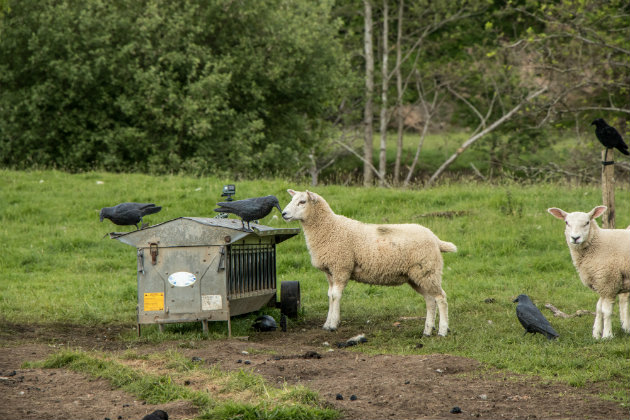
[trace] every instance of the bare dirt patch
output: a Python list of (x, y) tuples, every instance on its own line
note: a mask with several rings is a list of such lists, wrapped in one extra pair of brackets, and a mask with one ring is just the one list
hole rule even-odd
[[(158, 406), (151, 406), (122, 391), (113, 389), (107, 381), (94, 379), (62, 369), (21, 369), (22, 362), (29, 360), (40, 360), (64, 347), (122, 352), (131, 347), (139, 354), (162, 352), (172, 348), (191, 358), (198, 357), (207, 366), (218, 364), (225, 370), (248, 369), (276, 384), (300, 384), (317, 391), (325, 401), (341, 411), (346, 419), (486, 418), (490, 419), (581, 418), (601, 419), (628, 418), (629, 411), (618, 404), (598, 397), (600, 390), (596, 385), (575, 388), (530, 377), (485, 368), (475, 360), (447, 355), (367, 355), (351, 349), (340, 349), (321, 345), (326, 341), (333, 343), (354, 333), (341, 331), (333, 335), (315, 327), (289, 332), (256, 333), (245, 340), (240, 338), (189, 342), (185, 340), (164, 342), (156, 345), (144, 343), (131, 344), (118, 338), (124, 327), (26, 326), (1, 324), (3, 346), (0, 350), (0, 418), (45, 419), (138, 419), (158, 408), (167, 411), (172, 419), (193, 418), (199, 413), (189, 402), (176, 402)], [(450, 413), (454, 407), (459, 407), (462, 413)], [(191, 378), (191, 386), (195, 386), (195, 378)]]

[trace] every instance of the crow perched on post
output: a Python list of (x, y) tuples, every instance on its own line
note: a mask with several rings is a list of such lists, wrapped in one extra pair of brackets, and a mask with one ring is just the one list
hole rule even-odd
[(557, 338), (559, 335), (553, 328), (549, 322), (526, 294), (521, 294), (512, 302), (518, 302), (516, 309), (516, 313), (519, 321), (526, 330), (525, 334), (530, 333), (541, 333), (551, 340)]
[(599, 141), (607, 148), (617, 148), (622, 154), (626, 155), (630, 155), (630, 153), (628, 150), (628, 145), (624, 141), (618, 131), (613, 127), (607, 124), (602, 118), (598, 118), (591, 123), (591, 125), (595, 125), (596, 127), (595, 133)]
[(152, 203), (139, 203), (130, 202), (119, 204), (113, 207), (105, 207), (100, 210), (100, 221), (102, 222), (104, 218), (110, 219), (114, 224), (123, 226), (132, 225), (134, 224), (138, 230), (138, 223), (142, 222), (143, 216), (156, 213), (160, 211), (162, 207), (156, 205)]
[(268, 215), (272, 210), (275, 207), (282, 212), (278, 199), (272, 195), (267, 196), (252, 198), (235, 201), (223, 202), (216, 203), (220, 207), (213, 210), (217, 212), (233, 213), (242, 219), (243, 230), (245, 230), (244, 222), (247, 222), (247, 229), (251, 231), (249, 223), (254, 220), (258, 220)]

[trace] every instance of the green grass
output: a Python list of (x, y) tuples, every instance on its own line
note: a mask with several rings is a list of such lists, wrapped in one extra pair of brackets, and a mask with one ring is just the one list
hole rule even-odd
[[(191, 362), (179, 353), (154, 354), (150, 359), (156, 363), (163, 362), (169, 374), (151, 374), (128, 366), (110, 354), (66, 350), (54, 354), (42, 362), (29, 362), (24, 364), (24, 368), (65, 368), (73, 371), (108, 380), (113, 387), (122, 389), (152, 404), (162, 404), (179, 400), (188, 400), (199, 409), (199, 419), (273, 419), (277, 420), (290, 419), (317, 419), (328, 420), (337, 418), (339, 413), (323, 405), (317, 394), (300, 387), (291, 387), (275, 388), (258, 376), (249, 371), (223, 372), (216, 368), (208, 369)], [(183, 385), (184, 377), (188, 378), (193, 371), (206, 389), (217, 388), (219, 396), (213, 396), (209, 391), (193, 390)], [(247, 399), (235, 392), (246, 390), (248, 395)], [(125, 354), (122, 360), (134, 360), (132, 356)]]
[[(407, 320), (397, 327), (392, 324), (400, 318), (425, 315), (425, 301), (408, 287), (376, 287), (351, 282), (343, 294), (341, 331), (364, 332), (370, 341), (360, 349), (369, 353), (448, 353), (474, 358), (489, 366), (579, 386), (597, 382), (606, 397), (630, 406), (627, 385), (630, 381), (630, 338), (621, 331), (616, 305), (613, 322), (614, 339), (599, 342), (591, 338), (592, 317), (555, 318), (542, 306), (549, 301), (567, 314), (583, 308), (594, 311), (597, 295), (581, 284), (564, 241), (562, 222), (545, 212), (548, 207), (560, 207), (567, 211), (588, 210), (602, 202), (599, 187), (549, 183), (523, 185), (505, 181), (491, 184), (445, 182), (431, 189), (413, 190), (328, 186), (315, 188), (338, 213), (370, 223), (420, 223), (432, 229), (440, 238), (457, 244), (459, 252), (445, 255), (444, 288), (448, 295), (451, 333), (445, 338), (422, 338), (422, 321)], [(1, 170), (0, 175), (0, 239), (5, 246), (0, 255), (0, 315), (5, 323), (67, 323), (83, 325), (123, 324), (131, 327), (135, 323), (136, 293), (136, 249), (102, 236), (109, 231), (126, 229), (98, 220), (99, 208), (125, 201), (155, 202), (165, 207), (161, 212), (146, 218), (152, 224), (183, 216), (211, 217), (223, 184), (236, 181), (228, 179), (96, 173), (71, 175), (55, 171), (20, 172)], [(277, 245), (278, 280), (300, 280), (303, 311), (300, 319), (304, 326), (323, 325), (328, 308), (326, 276), (312, 267), (302, 234)], [(520, 293), (528, 293), (562, 336), (557, 342), (549, 342), (541, 336), (525, 336), (516, 318), (512, 301)], [(142, 338), (136, 338), (130, 327), (120, 339), (132, 342), (144, 341), (185, 340), (193, 345), (204, 338), (199, 323), (168, 325), (162, 336), (155, 327), (144, 327)], [(237, 182), (237, 199), (275, 193), (283, 206), (290, 201), (286, 188), (305, 189), (310, 187), (277, 179)], [(616, 188), (617, 227), (630, 226), (630, 190), (625, 186)], [(233, 319), (233, 335), (247, 335), (255, 313)], [(211, 323), (210, 339), (226, 337), (225, 322)], [(273, 218), (275, 211), (262, 222), (277, 227), (299, 227)], [(446, 210), (463, 212), (452, 218), (425, 216)], [(264, 309), (277, 317), (277, 309)], [(495, 303), (484, 303), (486, 298), (493, 298)]]

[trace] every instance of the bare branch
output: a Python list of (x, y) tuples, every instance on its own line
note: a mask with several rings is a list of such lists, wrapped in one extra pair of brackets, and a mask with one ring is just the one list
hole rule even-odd
[(357, 157), (369, 168), (370, 168), (375, 175), (383, 182), (384, 186), (390, 188), (391, 186), (386, 180), (382, 178), (377, 168), (374, 167), (372, 163), (368, 161), (362, 156), (349, 146), (339, 140), (335, 140), (336, 144), (337, 143)]
[(431, 177), (427, 183), (427, 186), (432, 184), (455, 159), (467, 149), (471, 145), (476, 141), (495, 129), (509, 119), (526, 103), (543, 93), (549, 88), (544, 87), (529, 95), (511, 110), (482, 131), (470, 138), (460, 146), (454, 154), (445, 161)]
[(594, 106), (596, 107), (584, 107), (574, 108), (571, 110), (576, 111), (596, 110), (601, 111), (609, 111), (625, 113), (630, 114), (630, 109), (621, 108), (615, 107), (598, 107)]
[[(457, 92), (451, 88), (452, 87), (448, 84), (447, 83), (446, 87), (448, 91), (467, 105), (478, 117), (480, 121), (480, 125), (485, 128), (486, 122), (486, 118), (484, 118), (477, 108), (465, 98)], [(493, 100), (494, 102), (494, 97)]]
[[(407, 187), (415, 170), (424, 141), (434, 112), (436, 108), (438, 94), (437, 85), (434, 91), (434, 95), (431, 104), (431, 108), (427, 107), (427, 103), (423, 93), (422, 79), (416, 79), (416, 87), (418, 92), (419, 100), (423, 107), (427, 118), (424, 124), (423, 128), (412, 164), (404, 181), (403, 186)], [(433, 84), (436, 84), (435, 80)]]

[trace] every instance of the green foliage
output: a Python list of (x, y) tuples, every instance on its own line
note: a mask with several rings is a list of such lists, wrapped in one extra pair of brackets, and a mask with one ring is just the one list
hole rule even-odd
[[(265, 0), (258, 1), (142, 0), (133, 2), (96, 0), (0, 0), (0, 166), (19, 169), (54, 168), (75, 172), (95, 170), (122, 172), (209, 174), (251, 179), (261, 175), (290, 176), (326, 169), (338, 181), (357, 180), (355, 158), (349, 171), (338, 138), (350, 144), (363, 121), (364, 75), (362, 2), (353, 1)], [(401, 43), (403, 91), (402, 103), (424, 113), (421, 102), (436, 104), (430, 126), (432, 132), (451, 126), (469, 133), (487, 126), (544, 85), (547, 90), (473, 147), (493, 173), (508, 170), (518, 174), (531, 155), (542, 156), (558, 137), (584, 129), (596, 117), (602, 116), (623, 131), (630, 98), (627, 7), (623, 1), (509, 1), (467, 0), (446, 2), (424, 0), (405, 3)], [(393, 70), (395, 50), (390, 51), (388, 104), (379, 104), (382, 73), (375, 71), (375, 113), (388, 106), (392, 124), (397, 96)], [(382, 5), (373, 2), (375, 61), (382, 59)], [(563, 160), (563, 169), (573, 173), (590, 160), (583, 151)], [(390, 45), (395, 46), (397, 33), (397, 4), (390, 5)], [(593, 149), (592, 135), (579, 150)], [(414, 131), (427, 121), (424, 115), (415, 123)]]
[(3, 21), (0, 51), (0, 163), (18, 168), (55, 167), (76, 171), (97, 168), (120, 171), (257, 174), (288, 171), (286, 162), (296, 162), (320, 137), (323, 130), (316, 129), (338, 102), (345, 62), (335, 37), (336, 23), (330, 21), (328, 2), (267, 0), (258, 2), (189, 1), (177, 2), (150, 0), (131, 2), (94, 0), (57, 2), (53, 1), (26, 0), (13, 2)]
[(510, 3), (501, 14), (528, 28), (518, 41), (519, 46), (514, 49), (522, 57), (528, 57), (529, 65), (521, 71), (528, 74), (530, 78), (550, 85), (549, 100), (555, 102), (546, 111), (546, 119), (552, 121), (555, 127), (587, 127), (595, 118), (603, 116), (615, 125), (627, 119), (622, 111), (630, 106), (630, 84), (627, 76), (630, 59), (627, 41), (630, 37), (630, 27), (627, 23), (628, 3), (620, 0), (608, 1), (596, 1), (566, 0), (561, 2), (531, 1)]

